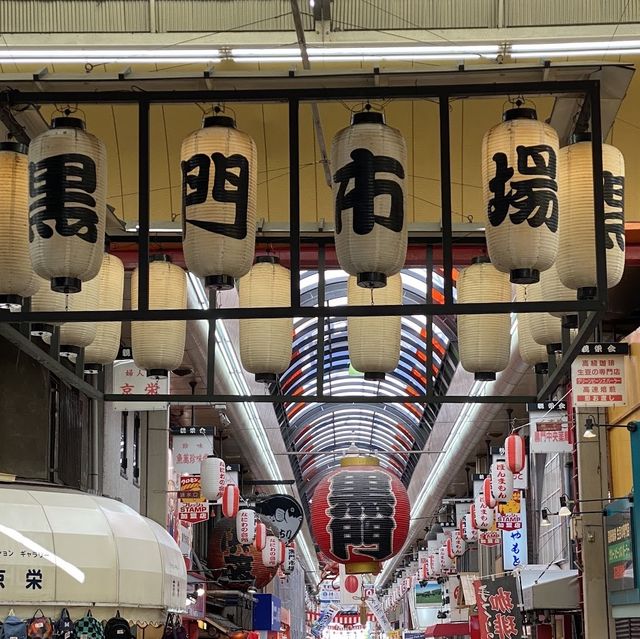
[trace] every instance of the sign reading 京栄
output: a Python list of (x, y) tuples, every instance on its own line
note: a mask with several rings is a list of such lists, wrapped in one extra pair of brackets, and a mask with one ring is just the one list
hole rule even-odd
[(583, 346), (580, 353), (572, 363), (571, 376), (574, 407), (596, 407), (626, 405), (625, 370), (625, 357), (629, 352), (629, 345), (625, 343), (590, 343)]
[(572, 452), (573, 444), (569, 427), (567, 411), (565, 402), (542, 402), (527, 404), (530, 426), (530, 452), (538, 453)]
[(474, 586), (480, 626), (480, 633), (481, 639), (515, 639), (524, 636), (522, 612), (519, 608), (517, 582), (515, 576), (506, 576), (498, 578), (484, 578), (474, 582)]
[[(169, 394), (169, 378), (154, 378), (146, 376), (146, 371), (135, 366), (133, 360), (114, 361), (113, 368), (113, 380), (112, 384), (113, 394), (125, 396), (132, 395), (146, 395), (151, 396)], [(166, 410), (168, 406), (167, 401), (145, 401), (141, 402), (115, 401), (112, 408), (117, 411), (147, 411)]]
[(179, 500), (179, 520), (193, 524), (209, 520), (210, 515), (209, 502), (201, 495), (201, 484), (199, 475), (185, 475), (180, 477), (180, 488), (178, 496)]
[(633, 589), (635, 585), (632, 526), (631, 513), (631, 506), (624, 510), (608, 513), (605, 519), (607, 554), (608, 576), (607, 586), (610, 592), (616, 592)]

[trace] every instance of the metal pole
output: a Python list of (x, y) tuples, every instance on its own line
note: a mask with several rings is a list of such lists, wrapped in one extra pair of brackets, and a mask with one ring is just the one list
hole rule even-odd
[(450, 133), (449, 100), (448, 95), (442, 95), (439, 100), (440, 146), (441, 184), (441, 199), (443, 247), (444, 292), (445, 304), (453, 303), (453, 286), (452, 279), (453, 263), (452, 240), (451, 183), (450, 150)]
[[(216, 343), (216, 319), (209, 319), (208, 324), (206, 375), (206, 392), (213, 395), (215, 392), (215, 365)], [(217, 292), (213, 287), (209, 291), (209, 307), (215, 309), (217, 304), (216, 296)]]
[[(317, 323), (317, 355), (316, 368), (316, 392), (318, 396), (324, 395), (324, 350), (325, 328), (325, 318), (318, 318)], [(317, 286), (318, 307), (325, 307), (325, 244), (320, 244), (318, 252), (318, 288)]]
[(138, 209), (138, 232), (139, 236), (138, 275), (138, 310), (147, 311), (149, 307), (149, 230), (150, 222), (149, 199), (150, 170), (149, 151), (149, 102), (141, 101), (138, 106)]
[(299, 102), (296, 98), (289, 101), (289, 158), (290, 180), (289, 189), (290, 247), (291, 291), (291, 305), (295, 307), (300, 305), (300, 187), (299, 164)]

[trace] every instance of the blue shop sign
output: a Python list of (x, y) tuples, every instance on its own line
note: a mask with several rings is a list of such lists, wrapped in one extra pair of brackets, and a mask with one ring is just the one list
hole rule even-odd
[(268, 594), (257, 594), (253, 596), (257, 601), (254, 606), (253, 617), (253, 630), (275, 631), (279, 631), (281, 627), (281, 601), (278, 597)]

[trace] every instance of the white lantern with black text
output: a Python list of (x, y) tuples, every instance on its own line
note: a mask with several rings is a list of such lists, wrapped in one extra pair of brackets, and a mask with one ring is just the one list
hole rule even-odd
[(495, 126), (485, 134), (482, 144), (482, 181), (487, 222), (485, 230), (489, 255), (493, 264), (499, 270), (509, 274), (513, 283), (530, 283), (538, 281), (540, 272), (551, 267), (558, 251), (558, 232), (560, 204), (558, 190), (558, 162), (559, 142), (557, 133), (551, 126), (538, 120), (536, 110), (529, 108), (512, 108), (504, 113), (503, 122)]
[(481, 494), (479, 494), (475, 500), (474, 507), (475, 527), (479, 530), (488, 530), (493, 526), (495, 514), (494, 508), (491, 508), (486, 505)]
[[(166, 320), (164, 321), (131, 321), (131, 331), (133, 355), (136, 366), (147, 370), (148, 377), (168, 377), (168, 372), (179, 367), (183, 359), (186, 335), (186, 320)], [(149, 270), (149, 310), (185, 309), (187, 304), (186, 274), (182, 268), (172, 263), (169, 255), (155, 255), (150, 257)], [(134, 269), (131, 282), (131, 305), (133, 310), (138, 310), (138, 269)]]
[[(566, 286), (577, 291), (578, 299), (593, 299), (596, 295), (595, 217), (592, 163), (592, 146), (590, 134), (578, 134), (575, 143), (562, 148), (560, 154), (560, 186), (563, 209), (562, 221), (560, 227), (560, 244), (557, 261), (557, 269), (560, 280)], [(602, 144), (602, 156), (605, 221), (605, 232), (607, 287), (611, 288), (620, 282), (624, 271), (625, 261), (624, 199), (625, 181), (625, 165), (623, 155), (617, 148), (607, 144)]]
[[(255, 375), (256, 381), (263, 382), (275, 382), (278, 375), (287, 369), (292, 358), (293, 318), (255, 319), (239, 319), (240, 358), (244, 369)], [(291, 302), (290, 287), (290, 271), (281, 265), (275, 256), (260, 256), (247, 275), (239, 281), (239, 308), (289, 307)]]
[(461, 534), (456, 530), (452, 535), (447, 541), (447, 551), (451, 559), (464, 555), (466, 548), (466, 543)]
[[(401, 336), (401, 316), (372, 316), (370, 317), (351, 317), (347, 318), (349, 356), (351, 365), (354, 369), (364, 374), (366, 380), (383, 380), (386, 373), (392, 372), (397, 368), (400, 358)], [(384, 288), (368, 290), (357, 285), (356, 278), (352, 276), (348, 278), (348, 306), (359, 306), (401, 305), (403, 297), (402, 279), (400, 273), (389, 277)]]
[(257, 175), (258, 171), (256, 144), (250, 136), (236, 129), (234, 118), (220, 115), (204, 117), (203, 128), (194, 132), (183, 141), (181, 151), (183, 231), (183, 247), (186, 264), (189, 271), (204, 279), (205, 286), (220, 289), (234, 288), (234, 279), (244, 276), (252, 266), (254, 254), (256, 227)]
[(29, 181), (27, 146), (16, 142), (2, 141), (0, 145), (0, 309), (19, 310), (25, 297), (29, 297), (30, 287), (34, 277), (29, 250)]
[(439, 556), (442, 573), (452, 573), (455, 569), (455, 564), (453, 559), (449, 556), (446, 541), (439, 549)]
[(101, 267), (104, 248), (106, 213), (107, 165), (106, 148), (103, 142), (85, 130), (85, 124), (81, 119), (73, 117), (55, 117), (52, 122), (52, 128), (34, 138), (29, 146), (30, 228), (29, 236), (31, 260), (35, 273), (50, 281), (52, 290), (63, 293), (76, 293), (81, 290), (82, 284), (96, 277)]
[[(533, 366), (537, 374), (542, 374), (548, 372), (548, 356), (546, 347), (536, 342), (533, 338), (531, 328), (531, 313), (517, 313), (517, 325), (518, 345), (519, 353), (522, 360), (530, 366)], [(528, 286), (516, 286), (516, 298), (518, 302), (532, 301)]]
[(216, 501), (222, 496), (226, 481), (226, 465), (223, 460), (212, 455), (205, 457), (201, 462), (200, 469), (201, 491), (204, 498), (212, 501)]
[(240, 544), (243, 545), (248, 545), (254, 543), (256, 528), (256, 514), (254, 510), (247, 508), (240, 508), (236, 515), (236, 535)]
[[(461, 365), (466, 371), (474, 373), (476, 380), (494, 380), (497, 373), (505, 369), (509, 363), (511, 342), (510, 329), (510, 316), (507, 312), (500, 314), (459, 314), (457, 322), (459, 352)], [(511, 302), (511, 286), (507, 275), (496, 270), (486, 257), (476, 258), (471, 265), (460, 272), (457, 287), (457, 303)]]
[(514, 482), (514, 477), (505, 460), (496, 460), (491, 467), (491, 485), (493, 496), (498, 503), (507, 503), (513, 498)]
[(333, 140), (331, 152), (331, 165), (333, 173), (333, 195), (335, 215), (335, 238), (336, 252), (340, 267), (350, 275), (357, 277), (358, 285), (367, 288), (377, 288), (386, 286), (388, 276), (398, 273), (405, 264), (408, 238), (405, 176), (407, 161), (406, 143), (398, 130), (386, 125), (382, 113), (366, 112), (353, 114), (352, 125), (338, 132)]
[(271, 568), (277, 567), (280, 562), (280, 540), (276, 537), (268, 534), (265, 541), (265, 545), (262, 550), (262, 561), (265, 566)]
[(471, 513), (466, 513), (461, 519), (459, 523), (459, 531), (462, 537), (465, 542), (472, 542), (477, 540), (477, 530), (474, 525)]

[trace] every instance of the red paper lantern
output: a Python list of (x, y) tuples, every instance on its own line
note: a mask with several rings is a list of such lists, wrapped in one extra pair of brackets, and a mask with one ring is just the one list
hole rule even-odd
[(488, 508), (493, 508), (497, 505), (497, 501), (494, 497), (492, 487), (492, 478), (486, 477), (483, 482), (483, 488), (482, 497), (485, 504)]
[(235, 529), (235, 519), (222, 519), (216, 524), (209, 538), (208, 555), (208, 564), (214, 570), (218, 570), (217, 575), (222, 587), (231, 590), (246, 591), (249, 587), (263, 588), (272, 580), (278, 569), (265, 566), (262, 560), (261, 553), (252, 545), (243, 546), (238, 541)]
[(262, 551), (265, 546), (266, 542), (267, 534), (267, 528), (265, 524), (259, 521), (256, 525), (255, 537), (254, 542), (254, 546), (257, 551)]
[(525, 466), (526, 460), (526, 454), (524, 438), (517, 434), (510, 434), (505, 441), (505, 454), (507, 466), (512, 473), (517, 474), (522, 471)]
[(344, 588), (346, 592), (353, 594), (357, 592), (359, 588), (360, 582), (358, 578), (354, 575), (347, 575), (344, 579)]
[(286, 556), (286, 547), (285, 543), (281, 540), (279, 540), (279, 564), (281, 565), (285, 562)]
[(235, 518), (239, 509), (239, 499), (240, 495), (238, 486), (231, 484), (225, 486), (222, 497), (222, 512), (224, 517), (231, 518)]
[(341, 467), (322, 478), (313, 496), (311, 517), (314, 536), (321, 550), (334, 561), (345, 565), (347, 573), (377, 573), (380, 569), (380, 563), (398, 553), (406, 540), (409, 526), (410, 506), (406, 490), (399, 478), (379, 466), (379, 461), (375, 458), (349, 455), (341, 460)]

